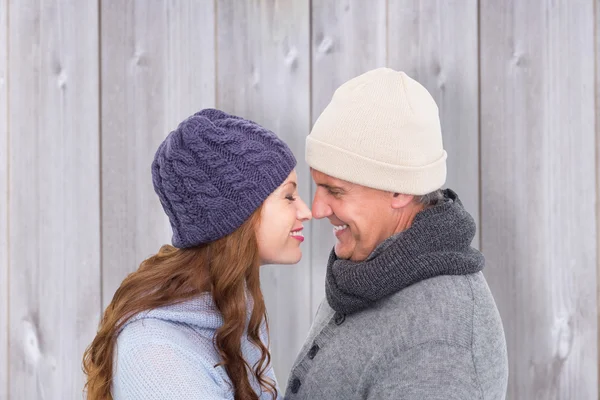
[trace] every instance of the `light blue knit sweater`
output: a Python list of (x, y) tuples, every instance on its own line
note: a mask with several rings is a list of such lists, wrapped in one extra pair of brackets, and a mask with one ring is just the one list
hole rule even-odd
[[(234, 399), (227, 374), (223, 367), (213, 368), (221, 360), (213, 345), (213, 337), (216, 331), (222, 324), (223, 320), (210, 294), (206, 293), (198, 297), (180, 304), (168, 306), (139, 314), (128, 321), (118, 336), (113, 370), (112, 395), (115, 400), (190, 399), (214, 399), (219, 400)], [(260, 351), (244, 335), (242, 342), (242, 354), (252, 367), (260, 358)], [(261, 393), (260, 387), (253, 376), (249, 374), (250, 381), (261, 400), (271, 399), (269, 392)], [(263, 326), (260, 338), (267, 344), (267, 333)], [(270, 365), (266, 374), (276, 382), (273, 370)]]

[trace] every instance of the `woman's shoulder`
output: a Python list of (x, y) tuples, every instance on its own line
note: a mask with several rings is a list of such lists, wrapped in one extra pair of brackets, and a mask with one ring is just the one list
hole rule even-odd
[(118, 336), (116, 345), (117, 357), (121, 355), (126, 356), (142, 352), (164, 350), (171, 354), (177, 354), (185, 357), (195, 363), (203, 363), (212, 368), (219, 356), (214, 349), (211, 332), (204, 332), (200, 329), (184, 324), (156, 318), (139, 318), (127, 323)]
[(214, 333), (222, 324), (222, 318), (205, 296), (199, 296), (181, 303), (169, 305), (136, 314), (125, 323), (118, 333), (117, 346), (125, 350), (151, 344), (176, 347), (183, 352), (189, 352), (191, 356), (209, 358), (211, 362), (219, 357), (214, 350), (213, 341)]
[(209, 293), (203, 293), (187, 300), (171, 304), (140, 312), (130, 318), (124, 326), (124, 327), (139, 320), (159, 320), (167, 322), (173, 325), (187, 325), (201, 329), (216, 330), (222, 325), (223, 321), (222, 317)]
[(216, 398), (226, 397), (227, 388), (226, 377), (219, 368), (214, 368), (219, 358), (210, 339), (196, 333), (191, 329), (180, 324), (156, 318), (139, 318), (126, 324), (118, 336), (115, 349), (113, 391), (122, 396), (113, 398), (143, 398), (142, 392), (150, 388), (170, 394), (179, 393), (210, 394)]

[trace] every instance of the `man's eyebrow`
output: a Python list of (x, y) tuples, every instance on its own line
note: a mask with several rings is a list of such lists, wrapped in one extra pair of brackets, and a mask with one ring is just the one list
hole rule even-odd
[(317, 186), (322, 187), (328, 190), (330, 190), (343, 192), (347, 191), (344, 188), (336, 186), (332, 186), (325, 184), (317, 184)]

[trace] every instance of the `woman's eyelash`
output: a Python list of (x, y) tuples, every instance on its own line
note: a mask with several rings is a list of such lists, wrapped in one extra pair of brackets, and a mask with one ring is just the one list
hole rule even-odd
[(296, 199), (297, 198), (292, 195), (288, 195), (287, 197), (286, 195), (286, 199), (290, 201), (295, 201)]

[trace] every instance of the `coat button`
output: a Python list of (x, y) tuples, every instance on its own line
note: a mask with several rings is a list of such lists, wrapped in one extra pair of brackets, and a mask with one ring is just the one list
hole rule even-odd
[(316, 344), (314, 344), (311, 348), (308, 353), (308, 357), (309, 359), (313, 359), (319, 350), (320, 349), (318, 345)]
[(301, 385), (301, 383), (299, 379), (297, 378), (295, 378), (292, 383), (291, 390), (292, 393), (295, 394), (298, 392)]
[(345, 320), (345, 314), (341, 313), (336, 313), (334, 319), (336, 325), (341, 325)]

